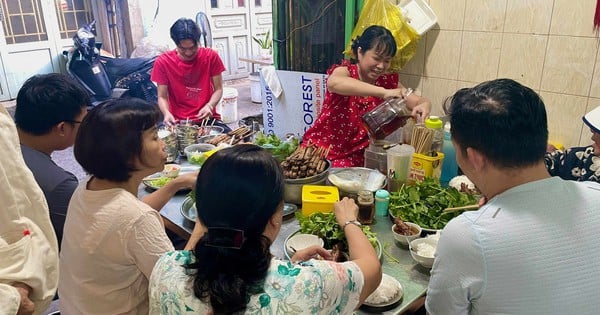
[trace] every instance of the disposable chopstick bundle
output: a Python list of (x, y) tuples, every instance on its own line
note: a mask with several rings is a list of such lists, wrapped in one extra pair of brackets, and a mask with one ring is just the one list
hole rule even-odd
[(431, 150), (431, 148), (433, 137), (433, 131), (423, 126), (415, 126), (412, 131), (411, 139), (411, 143), (415, 148), (415, 153), (425, 154)]

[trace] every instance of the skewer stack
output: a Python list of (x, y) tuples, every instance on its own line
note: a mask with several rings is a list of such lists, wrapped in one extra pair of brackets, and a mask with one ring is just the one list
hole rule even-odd
[(306, 147), (300, 147), (291, 155), (281, 162), (284, 176), (289, 179), (296, 179), (310, 177), (321, 173), (327, 169), (327, 162), (326, 158), (330, 150), (331, 146), (327, 148), (319, 147), (314, 144), (309, 143)]
[(218, 135), (211, 139), (205, 142), (217, 146), (221, 143), (226, 143), (230, 145), (236, 144), (253, 135), (256, 132), (251, 130), (247, 127), (243, 126), (233, 130), (226, 134), (222, 134)]
[(203, 136), (208, 135), (210, 134), (215, 121), (214, 118), (212, 121), (209, 126), (209, 119), (203, 119), (200, 123), (198, 130), (198, 136)]
[(433, 136), (433, 130), (432, 130), (421, 125), (417, 125), (412, 129), (411, 141), (411, 145), (415, 148), (415, 152), (421, 154), (426, 154), (430, 152), (432, 144)]

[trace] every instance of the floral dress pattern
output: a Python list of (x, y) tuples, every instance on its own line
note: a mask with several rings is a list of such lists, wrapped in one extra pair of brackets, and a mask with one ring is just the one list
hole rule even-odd
[[(327, 91), (321, 112), (312, 127), (306, 131), (303, 137), (304, 144), (310, 142), (322, 147), (327, 148), (331, 145), (328, 157), (334, 167), (364, 167), (364, 151), (369, 145), (368, 133), (362, 123), (361, 116), (381, 103), (383, 99), (377, 97), (345, 96)], [(376, 81), (374, 85), (390, 89), (397, 88), (399, 81), (398, 73), (382, 74)], [(341, 65), (333, 65), (327, 72), (328, 76), (339, 66), (347, 67), (351, 78), (359, 79), (357, 65), (344, 60)]]
[(594, 155), (594, 150), (592, 146), (585, 147), (576, 147), (570, 148), (564, 151), (558, 150), (551, 153), (546, 153), (545, 158), (546, 166), (551, 176), (559, 176), (563, 179), (567, 180), (586, 181), (593, 181), (600, 182), (600, 157)]
[[(352, 314), (358, 304), (364, 281), (362, 273), (356, 264), (352, 262), (338, 263), (327, 261), (312, 260), (298, 264), (273, 258), (265, 281), (262, 293), (251, 296), (244, 314)], [(194, 295), (193, 288), (193, 273), (184, 266), (195, 261), (195, 257), (191, 251), (171, 251), (162, 256), (156, 264), (152, 273), (149, 285), (150, 307), (150, 314), (176, 315), (193, 314), (212, 314), (212, 310), (209, 304), (203, 302)]]

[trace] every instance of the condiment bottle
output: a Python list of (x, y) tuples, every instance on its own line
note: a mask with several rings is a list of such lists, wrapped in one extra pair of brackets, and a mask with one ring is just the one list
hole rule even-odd
[(431, 151), (442, 152), (443, 146), (443, 136), (444, 138), (443, 129), (443, 123), (441, 119), (437, 116), (431, 116), (425, 120), (425, 127), (429, 129), (433, 130), (433, 135), (431, 147)]
[(446, 187), (451, 179), (458, 175), (458, 165), (456, 160), (456, 156), (455, 149), (452, 143), (451, 138), (450, 127), (450, 122), (447, 122), (444, 127), (444, 140), (443, 145), (444, 161), (442, 165), (440, 180), (442, 186)]
[(357, 198), (359, 210), (358, 213), (358, 221), (362, 224), (372, 224), (373, 222), (374, 212), (375, 208), (373, 194), (370, 190), (362, 190), (358, 192), (358, 196)]
[(383, 139), (401, 127), (405, 125), (407, 121), (411, 118), (411, 110), (408, 109), (405, 104), (404, 99), (400, 98), (390, 98), (392, 99), (385, 100), (372, 110), (366, 113), (361, 116), (364, 125), (369, 133), (372, 140), (379, 140)]
[(390, 195), (388, 191), (383, 189), (381, 189), (376, 191), (375, 196), (375, 212), (376, 216), (387, 216), (388, 212), (389, 203)]

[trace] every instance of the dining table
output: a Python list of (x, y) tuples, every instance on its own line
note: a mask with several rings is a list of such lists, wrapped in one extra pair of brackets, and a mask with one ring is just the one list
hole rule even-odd
[[(392, 222), (388, 216), (376, 216), (374, 222), (371, 226), (371, 230), (375, 232), (382, 247), (382, 254), (380, 258), (382, 265), (383, 273), (395, 278), (401, 285), (403, 290), (403, 297), (398, 303), (381, 309), (361, 307), (354, 314), (402, 314), (414, 308), (416, 303), (422, 303), (422, 298), (426, 293), (430, 275), (430, 270), (416, 263), (412, 258), (407, 247), (397, 242), (394, 238), (392, 231)], [(182, 208), (185, 203), (189, 203), (187, 192), (183, 191), (176, 194), (159, 212), (164, 219), (165, 227), (172, 232), (185, 239), (189, 239), (195, 223), (183, 216)], [(286, 239), (291, 235), (299, 230), (299, 225), (294, 212), (284, 216), (281, 229), (276, 239), (271, 246), (271, 252), (276, 258), (287, 259), (284, 248)], [(151, 189), (142, 184), (139, 189), (139, 197), (151, 193)], [(301, 211), (300, 206), (296, 212)]]

